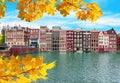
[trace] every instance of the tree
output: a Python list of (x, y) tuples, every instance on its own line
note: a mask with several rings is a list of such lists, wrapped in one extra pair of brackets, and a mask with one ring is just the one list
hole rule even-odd
[(5, 35), (0, 34), (0, 44), (5, 44)]
[[(94, 2), (95, 3), (89, 3), (89, 4), (84, 2), (83, 0), (9, 0), (9, 2), (14, 2), (18, 1), (17, 8), (19, 11), (18, 16), (21, 20), (25, 20), (29, 22), (34, 21), (32, 20), (36, 20), (40, 18), (45, 14), (43, 13), (46, 13), (50, 15), (54, 15), (56, 11), (60, 12), (61, 15), (65, 17), (66, 16), (70, 14), (70, 11), (74, 11), (76, 14), (77, 18), (82, 20), (86, 20), (88, 19), (92, 21), (96, 21), (102, 14), (102, 12), (98, 5)], [(0, 18), (2, 18), (4, 16), (6, 7), (6, 0), (1, 0), (0, 3)]]
[(20, 58), (20, 56), (16, 56), (16, 57), (12, 55), (11, 57), (10, 55), (10, 59), (6, 58), (0, 57), (0, 83), (30, 83), (31, 81), (35, 81), (39, 78), (46, 79), (47, 71), (48, 69), (52, 69), (55, 65), (55, 62), (53, 62), (49, 64), (43, 63), (43, 57), (41, 56), (34, 58), (32, 58), (30, 54), (27, 54), (26, 57), (24, 57)]

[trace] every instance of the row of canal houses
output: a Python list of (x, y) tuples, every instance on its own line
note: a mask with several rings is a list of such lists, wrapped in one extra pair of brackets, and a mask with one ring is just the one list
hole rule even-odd
[(29, 46), (37, 48), (41, 49), (39, 50), (42, 51), (76, 51), (93, 52), (115, 52), (120, 49), (120, 35), (116, 34), (115, 30), (113, 28), (109, 30), (105, 31), (99, 31), (95, 29), (91, 31), (84, 30), (80, 28), (76, 28), (75, 30), (62, 30), (60, 26), (53, 26), (51, 30), (46, 26), (41, 26), (40, 29), (32, 29), (24, 27), (16, 26), (10, 28), (9, 26), (5, 27), (4, 27), (2, 31), (5, 35), (5, 43), (10, 46), (13, 45), (20, 45)]

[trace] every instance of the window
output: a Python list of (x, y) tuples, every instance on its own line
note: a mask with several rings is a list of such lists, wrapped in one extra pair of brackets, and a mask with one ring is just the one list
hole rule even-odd
[(79, 44), (77, 44), (77, 47), (79, 47)]

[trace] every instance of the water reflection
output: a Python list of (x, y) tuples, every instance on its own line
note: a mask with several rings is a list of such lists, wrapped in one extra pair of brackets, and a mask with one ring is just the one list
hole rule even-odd
[(35, 83), (120, 83), (120, 55), (119, 51), (118, 53), (84, 53), (66, 52), (41, 52), (39, 53), (34, 53), (33, 56), (35, 56), (42, 55), (47, 63), (55, 60), (56, 62), (56, 67), (48, 72), (48, 79), (44, 81), (45, 80), (39, 80)]

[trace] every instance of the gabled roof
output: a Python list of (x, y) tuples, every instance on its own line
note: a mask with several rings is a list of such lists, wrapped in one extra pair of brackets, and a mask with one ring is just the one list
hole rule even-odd
[(99, 35), (102, 33), (103, 36), (103, 31), (101, 31), (100, 30)]
[(109, 30), (107, 30), (108, 34), (113, 34), (111, 33), (116, 34), (115, 30), (113, 28)]
[(108, 32), (106, 31), (102, 31), (104, 35), (108, 35)]

